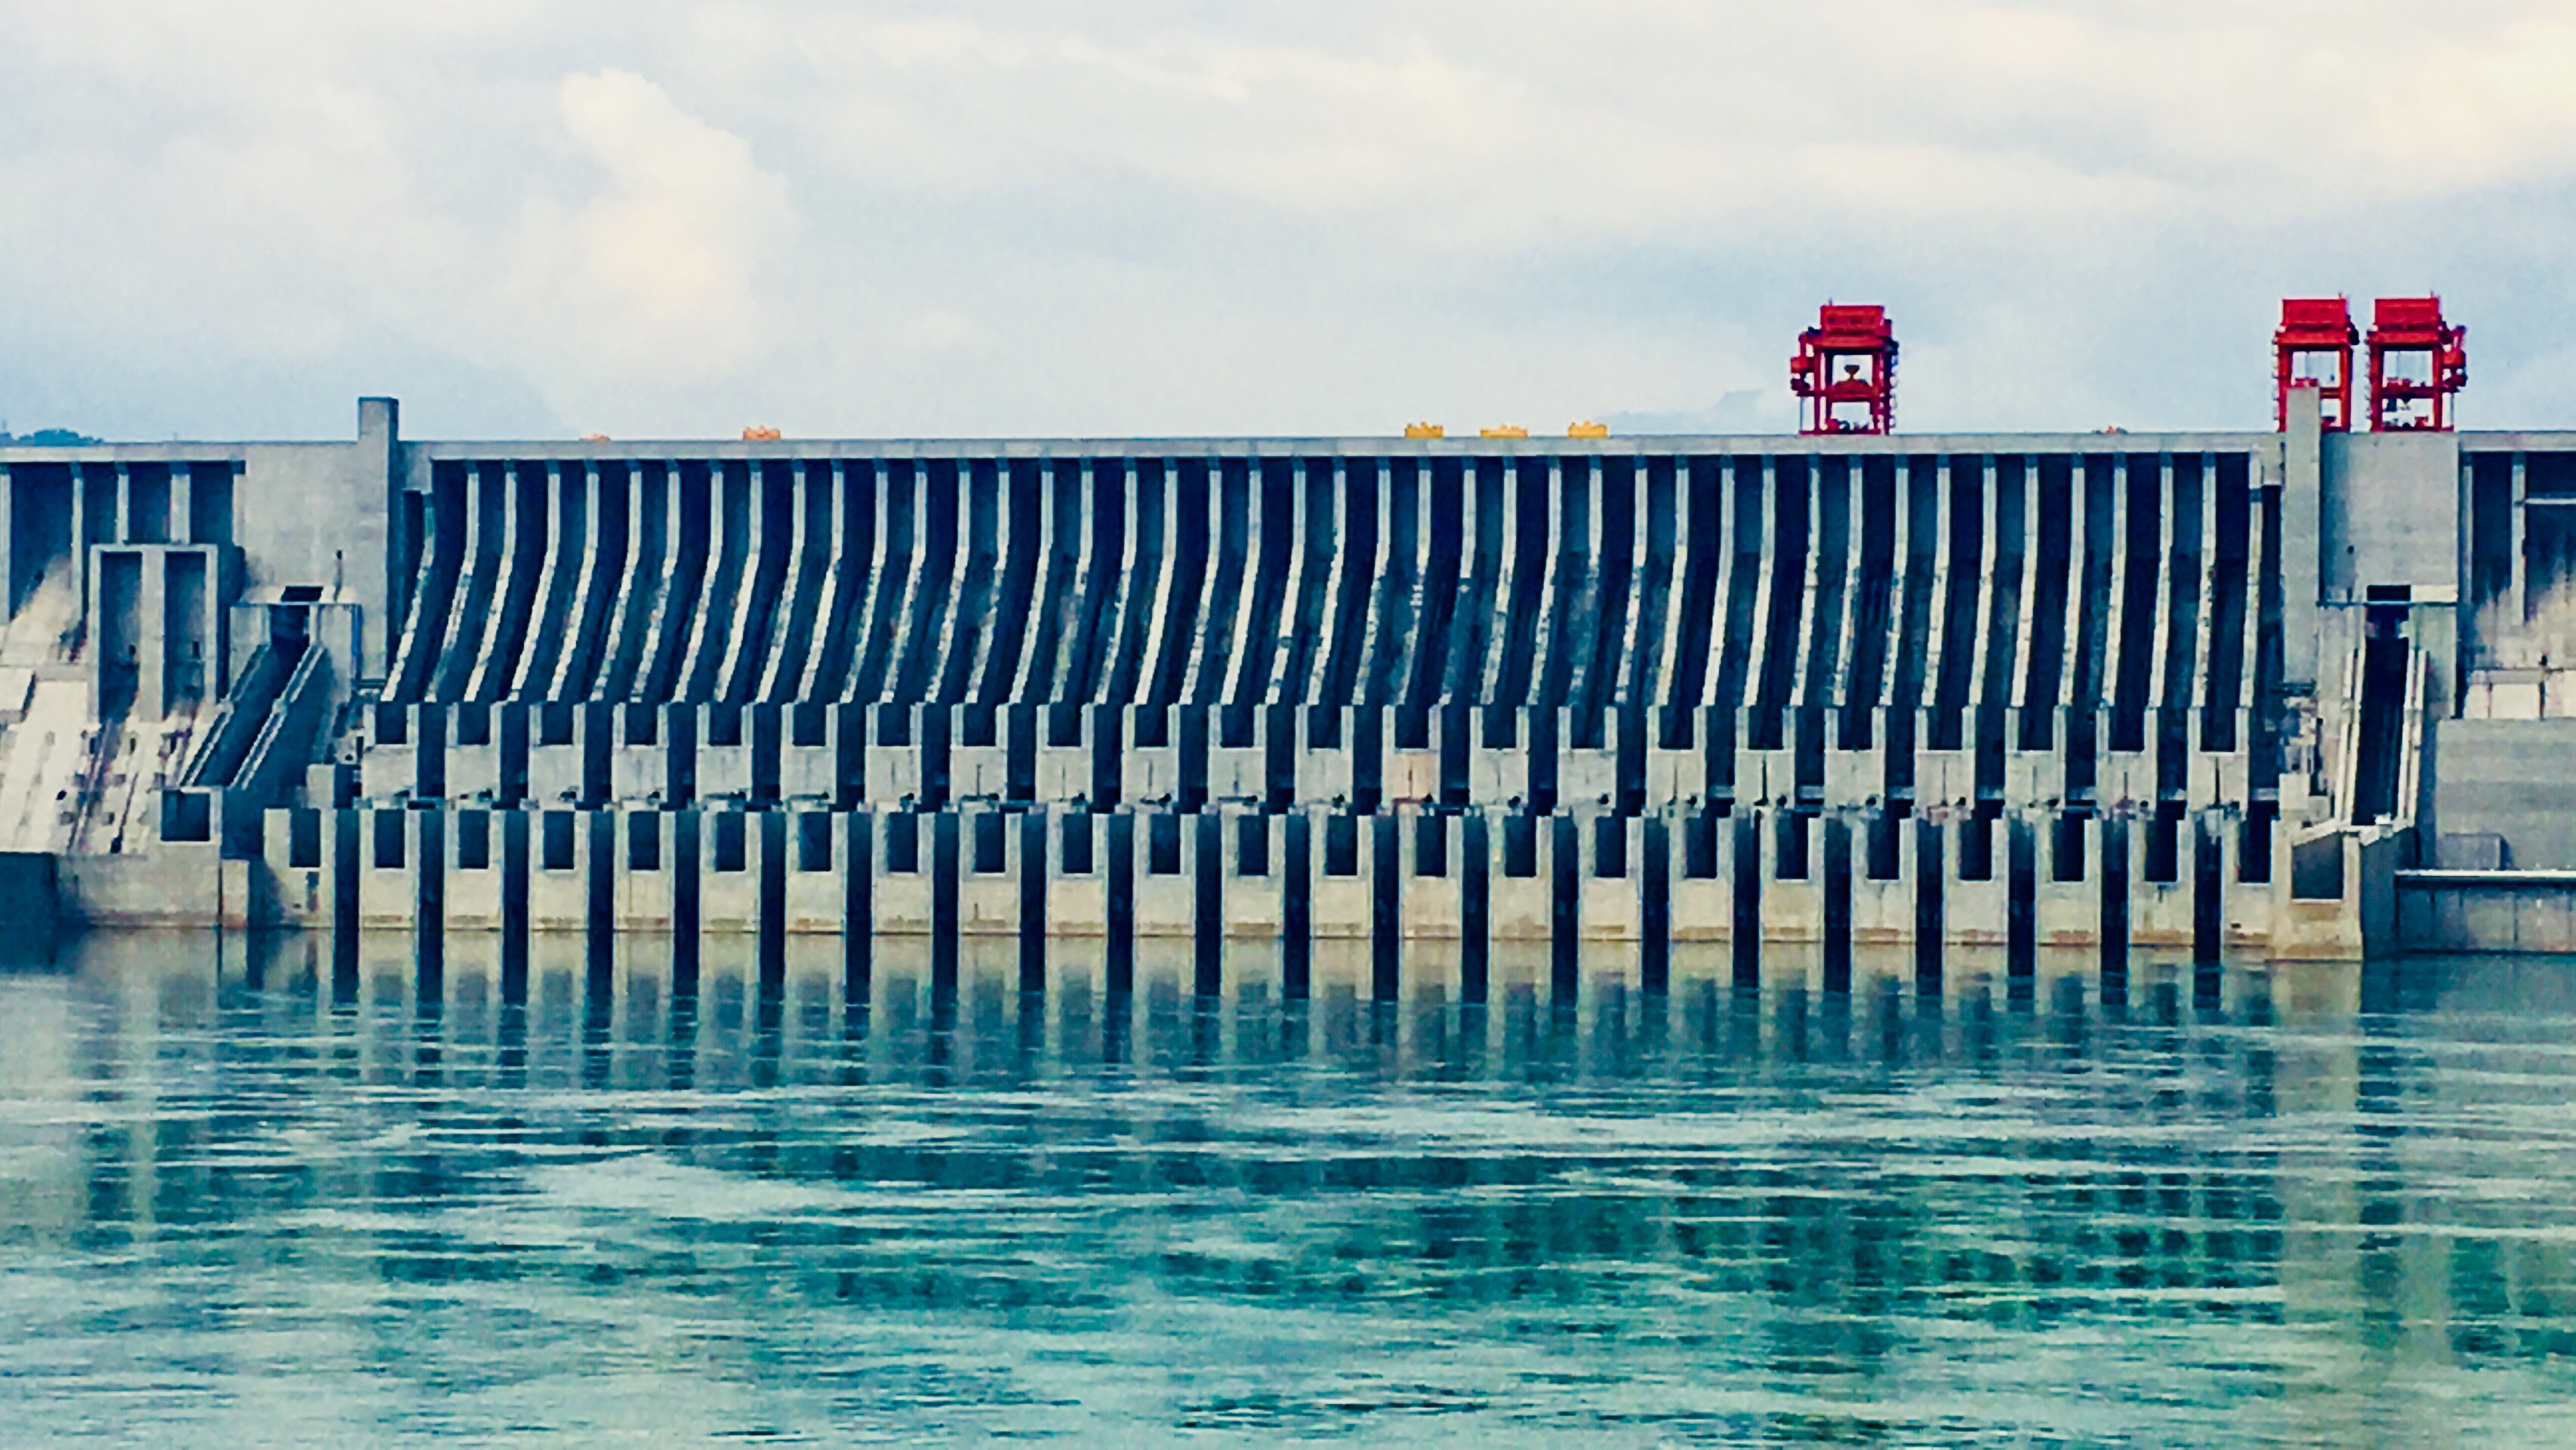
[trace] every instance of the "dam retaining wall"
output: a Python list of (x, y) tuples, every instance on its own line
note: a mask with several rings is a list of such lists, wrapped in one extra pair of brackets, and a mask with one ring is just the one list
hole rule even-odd
[(2482, 833), (2477, 808), (2438, 790), (2441, 722), (2541, 712), (2561, 552), (2554, 504), (2576, 441), (2557, 435), (2208, 434), (1822, 438), (467, 445), (402, 441), (390, 402), (368, 400), (356, 444), (4, 450), (9, 621), (0, 671), (0, 845), (61, 854), (73, 914), (267, 926), (1278, 939), (1290, 961), (1314, 939), (1576, 942), (1818, 942), (1831, 966), (1856, 951), (1974, 947), (2343, 958), (2399, 944), (2390, 878)]

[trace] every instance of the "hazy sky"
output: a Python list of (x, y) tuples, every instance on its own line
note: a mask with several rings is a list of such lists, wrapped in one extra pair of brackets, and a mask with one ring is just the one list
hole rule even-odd
[(360, 392), (401, 396), (410, 437), (730, 435), (756, 421), (799, 435), (1386, 433), (1413, 419), (1476, 424), (1789, 427), (1786, 356), (1820, 300), (1885, 301), (1904, 341), (1900, 421), (1908, 429), (2268, 426), (2270, 325), (2284, 293), (2439, 291), (2470, 331), (2469, 426), (2576, 426), (2576, 5), (2472, 0), (2095, 0), (2091, 3), (1384, 0), (889, 4), (612, 0), (0, 0), (0, 421), (130, 437), (346, 437)]

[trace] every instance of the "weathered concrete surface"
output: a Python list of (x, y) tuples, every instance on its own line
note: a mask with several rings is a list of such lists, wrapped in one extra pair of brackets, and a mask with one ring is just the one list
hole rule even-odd
[(2517, 869), (2553, 871), (2576, 870), (2576, 719), (2457, 719), (2441, 722), (2438, 733), (2434, 813), (2444, 836), (2489, 835), (2501, 837), (2505, 847), (2503, 865)]

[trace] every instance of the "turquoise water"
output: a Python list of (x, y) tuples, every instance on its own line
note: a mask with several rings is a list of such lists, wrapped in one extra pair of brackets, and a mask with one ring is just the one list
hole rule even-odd
[(1564, 1014), (1509, 978), (1483, 1013), (1421, 1000), (1377, 1011), (1319, 967), (1320, 1000), (1291, 1012), (1252, 988), (1204, 1009), (1148, 963), (1126, 1003), (1083, 974), (1038, 1000), (969, 959), (953, 1003), (902, 960), (879, 962), (864, 1012), (845, 1010), (837, 967), (704, 957), (692, 983), (652, 950), (507, 967), (451, 945), (423, 995), (405, 947), (377, 945), (336, 981), (328, 946), (117, 937), (86, 942), (54, 969), (0, 976), (0, 1441), (356, 1445), (448, 1438), (646, 1444), (1061, 1439), (1075, 1443), (2415, 1445), (2576, 1443), (2576, 964), (2464, 961), (2204, 978), (2141, 964), (2118, 1005), (2079, 975), (2041, 983), (2027, 1009), (1972, 979), (1935, 1004), (1881, 983), (1844, 1002), (1789, 988), (1745, 996), (1684, 974), (1669, 1002), (1622, 991), (1617, 959), (1588, 964), (1582, 1003)]

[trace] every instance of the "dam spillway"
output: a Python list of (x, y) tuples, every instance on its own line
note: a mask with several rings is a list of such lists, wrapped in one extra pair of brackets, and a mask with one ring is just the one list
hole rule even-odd
[(1403, 942), (1454, 942), (1470, 981), (1504, 948), (1569, 962), (1579, 941), (1633, 943), (1650, 990), (1681, 950), (1755, 973), (1767, 942), (1810, 948), (1831, 987), (1866, 956), (1926, 974), (1972, 956), (2018, 972), (2041, 950), (2325, 959), (2556, 929), (2509, 866), (2576, 868), (2576, 841), (2545, 796), (2576, 756), (2550, 651), (2576, 493), (2576, 434), (2325, 433), (2312, 414), (2275, 433), (1821, 437), (476, 445), (402, 440), (391, 400), (364, 400), (355, 443), (1, 449), (10, 627), (0, 646), (0, 824), (75, 921), (184, 925), (842, 935), (856, 953), (881, 936), (1151, 939), (1274, 942), (1292, 994), (1318, 942), (1364, 950), (1389, 995)]

